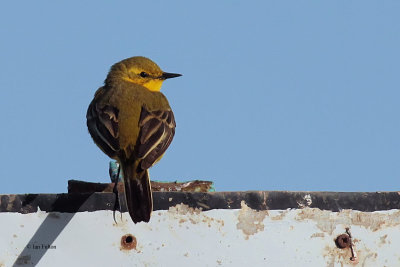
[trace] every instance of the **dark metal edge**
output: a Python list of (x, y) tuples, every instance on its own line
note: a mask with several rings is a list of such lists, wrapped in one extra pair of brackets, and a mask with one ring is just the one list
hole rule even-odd
[[(242, 200), (251, 208), (257, 210), (276, 210), (295, 209), (307, 207), (333, 211), (339, 211), (343, 209), (349, 209), (369, 212), (381, 210), (400, 209), (400, 193), (396, 192), (297, 192), (275, 191), (249, 191), (245, 192), (212, 192), (208, 193), (190, 192), (153, 192), (154, 204), (154, 210), (166, 210), (178, 204), (185, 204), (193, 208), (199, 208), (203, 210), (220, 209), (240, 209)], [(114, 210), (115, 195), (112, 193), (99, 193), (50, 194), (1, 195), (0, 196), (0, 212), (11, 212), (28, 213), (35, 212), (39, 209), (48, 212), (76, 212), (106, 210)], [(122, 205), (122, 211), (126, 211), (124, 205)]]

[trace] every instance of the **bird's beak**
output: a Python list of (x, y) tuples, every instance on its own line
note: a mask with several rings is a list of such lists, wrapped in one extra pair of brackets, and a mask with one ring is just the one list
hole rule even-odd
[(164, 80), (166, 79), (178, 77), (183, 75), (181, 74), (171, 73), (163, 72), (163, 73), (160, 78), (160, 79)]

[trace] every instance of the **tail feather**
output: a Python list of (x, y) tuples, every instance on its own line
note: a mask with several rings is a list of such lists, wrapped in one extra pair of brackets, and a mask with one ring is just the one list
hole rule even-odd
[(137, 223), (142, 221), (147, 222), (149, 221), (153, 207), (152, 194), (149, 175), (147, 170), (143, 170), (137, 171), (137, 167), (136, 164), (129, 164), (122, 167), (124, 175), (124, 181), (126, 201), (128, 208), (129, 213), (134, 223)]

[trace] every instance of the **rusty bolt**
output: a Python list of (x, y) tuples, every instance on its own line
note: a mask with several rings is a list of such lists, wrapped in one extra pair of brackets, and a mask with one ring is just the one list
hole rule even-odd
[(121, 237), (121, 249), (127, 250), (136, 249), (137, 242), (136, 238), (132, 235), (131, 234), (127, 234)]
[(351, 237), (347, 234), (342, 234), (338, 236), (335, 241), (337, 247), (341, 249), (347, 248), (351, 246)]

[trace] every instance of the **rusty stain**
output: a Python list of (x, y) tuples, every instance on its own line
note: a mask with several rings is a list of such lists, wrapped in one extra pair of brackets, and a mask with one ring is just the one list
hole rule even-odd
[(355, 245), (354, 245), (352, 240), (352, 236), (350, 232), (350, 228), (348, 227), (347, 226), (346, 231), (347, 235), (349, 236), (349, 240), (351, 253), (352, 257), (351, 255), (350, 260), (356, 263), (358, 263), (358, 259), (355, 249)]
[(120, 249), (123, 250), (130, 250), (135, 249), (136, 251), (137, 242), (136, 237), (130, 234), (127, 234), (121, 237), (121, 245)]
[(356, 264), (359, 262), (359, 259), (357, 255), (355, 250), (355, 246), (353, 242), (351, 232), (350, 234), (350, 230), (347, 226), (346, 230), (346, 234), (342, 234), (338, 236), (335, 240), (335, 243), (338, 248), (344, 250), (344, 249), (348, 250), (348, 248), (349, 248), (351, 255), (349, 258), (350, 261)]
[[(348, 227), (346, 229), (346, 234), (342, 234), (338, 236), (335, 240), (336, 248), (332, 249), (328, 246), (324, 249), (328, 252), (323, 257), (330, 257), (330, 261), (327, 266), (333, 267), (336, 266), (335, 263), (340, 263), (342, 267), (344, 263), (350, 264), (350, 263), (354, 265), (359, 263), (359, 258), (356, 253), (354, 244), (352, 236)], [(359, 242), (359, 240), (356, 241)]]
[(338, 264), (343, 267), (345, 263), (349, 264), (354, 262), (350, 262), (351, 253), (349, 249), (340, 249), (335, 246), (326, 246), (323, 255), (324, 258), (328, 258), (327, 265), (327, 266), (332, 267), (339, 266)]
[(351, 243), (351, 239), (349, 235), (347, 234), (341, 234), (335, 239), (335, 243), (337, 247), (341, 249), (348, 248), (350, 247)]
[(339, 212), (335, 212), (313, 208), (303, 208), (297, 215), (295, 219), (299, 221), (307, 220), (311, 220), (315, 221), (317, 227), (322, 231), (331, 235), (338, 225), (347, 225), (362, 226), (375, 232), (383, 227), (394, 227), (400, 225), (400, 211), (396, 211), (390, 214), (377, 212), (362, 212), (350, 210), (343, 210)]
[(355, 249), (355, 247), (352, 243), (350, 246), (351, 254), (350, 261), (351, 261), (357, 264), (359, 261), (359, 259), (357, 255)]
[[(331, 267), (342, 266), (383, 266), (375, 263), (378, 257), (378, 253), (372, 251), (367, 247), (357, 238), (351, 237), (352, 247), (354, 251), (354, 255), (352, 255), (350, 248), (344, 249), (340, 249), (335, 246), (326, 246), (323, 255), (324, 258), (327, 258), (327, 266)], [(357, 250), (357, 254), (355, 253)], [(354, 257), (352, 261), (352, 257)]]
[(239, 211), (237, 227), (238, 230), (242, 230), (245, 236), (245, 239), (248, 240), (250, 235), (252, 235), (256, 234), (256, 233), (264, 230), (264, 226), (263, 221), (265, 217), (269, 215), (267, 210), (261, 211), (257, 211), (250, 208), (246, 205), (244, 201), (241, 201), (241, 210)]

